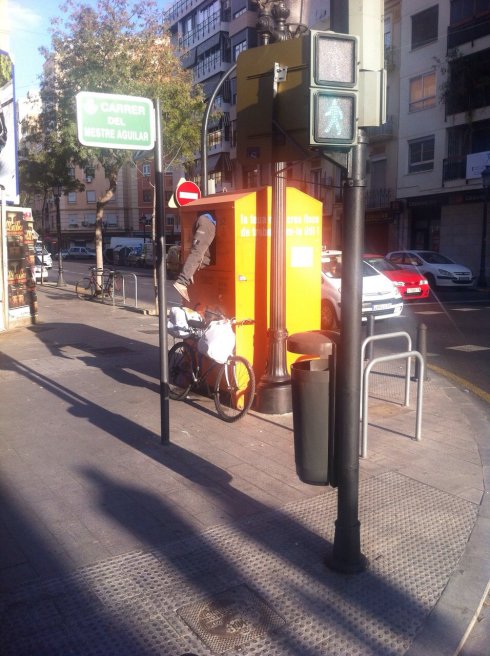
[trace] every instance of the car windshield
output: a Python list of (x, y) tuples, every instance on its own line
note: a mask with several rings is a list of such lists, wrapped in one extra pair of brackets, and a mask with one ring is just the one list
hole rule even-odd
[(381, 257), (367, 257), (365, 260), (379, 271), (393, 271), (398, 270), (401, 268)]
[(324, 256), (322, 259), (322, 270), (324, 274), (328, 277), (337, 279), (341, 277), (341, 255), (334, 255), (332, 256)]
[(417, 253), (422, 259), (429, 263), (434, 264), (454, 264), (453, 260), (452, 260), (445, 256), (439, 253), (430, 251), (421, 251)]
[[(333, 255), (331, 256), (323, 256), (322, 261), (322, 271), (328, 278), (340, 279), (342, 274), (342, 259), (341, 255)], [(380, 275), (378, 271), (365, 261), (363, 259), (362, 264), (362, 276), (364, 277)]]

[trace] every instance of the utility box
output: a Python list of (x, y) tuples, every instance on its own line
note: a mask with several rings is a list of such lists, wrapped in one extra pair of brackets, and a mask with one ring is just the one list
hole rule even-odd
[[(198, 215), (208, 209), (216, 218), (216, 236), (211, 248), (211, 264), (195, 273), (194, 282), (188, 288), (191, 307), (202, 310), (206, 308), (222, 312), (225, 316), (239, 319), (254, 318), (254, 325), (236, 327), (236, 352), (251, 361), (257, 380), (265, 372), (268, 348), (270, 297), (271, 219), (272, 195), (270, 186), (259, 189), (202, 198), (180, 208), (182, 237), (181, 262), (185, 260), (191, 248), (194, 223)], [(322, 203), (293, 187), (286, 189), (286, 254), (285, 258), (286, 326), (288, 333), (319, 329), (321, 321), (321, 258), (322, 236)], [(288, 365), (298, 358), (288, 353)]]

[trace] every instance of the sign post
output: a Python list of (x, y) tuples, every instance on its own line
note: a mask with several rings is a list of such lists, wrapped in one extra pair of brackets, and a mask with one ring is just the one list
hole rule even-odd
[(178, 184), (175, 194), (175, 199), (178, 206), (182, 206), (186, 205), (194, 200), (198, 200), (201, 196), (201, 192), (199, 187), (195, 183), (191, 181), (183, 181)]
[(94, 147), (137, 150), (150, 150), (154, 148), (155, 140), (155, 114), (152, 100), (142, 97), (82, 91), (76, 95), (78, 139), (83, 145)]

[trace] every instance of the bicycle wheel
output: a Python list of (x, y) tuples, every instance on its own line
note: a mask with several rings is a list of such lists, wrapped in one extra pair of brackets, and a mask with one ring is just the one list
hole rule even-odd
[(192, 349), (186, 342), (177, 342), (170, 350), (168, 354), (168, 375), (169, 397), (174, 400), (180, 400), (186, 397), (194, 381), (194, 354)]
[(236, 421), (248, 412), (252, 404), (255, 393), (255, 376), (252, 368), (249, 362), (244, 358), (240, 356), (231, 356), (226, 363), (219, 369), (214, 391), (214, 398), (216, 409), (218, 414), (224, 421), (231, 422)]
[(79, 299), (86, 299), (93, 298), (95, 294), (95, 284), (91, 278), (84, 278), (76, 283), (76, 293)]

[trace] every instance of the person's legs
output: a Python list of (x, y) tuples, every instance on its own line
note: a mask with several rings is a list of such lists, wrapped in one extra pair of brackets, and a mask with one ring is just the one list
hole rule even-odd
[(189, 302), (189, 296), (187, 291), (187, 287), (193, 280), (194, 273), (203, 266), (207, 266), (210, 262), (210, 255), (209, 248), (215, 236), (215, 224), (203, 215), (200, 215), (196, 221), (194, 232), (194, 236), (190, 252), (173, 286), (183, 298)]
[(202, 265), (207, 266), (210, 260), (209, 248), (215, 236), (215, 225), (207, 218), (201, 216), (197, 219), (194, 237), (190, 252), (184, 264), (180, 273), (177, 278), (177, 282), (186, 286), (190, 284), (194, 274)]

